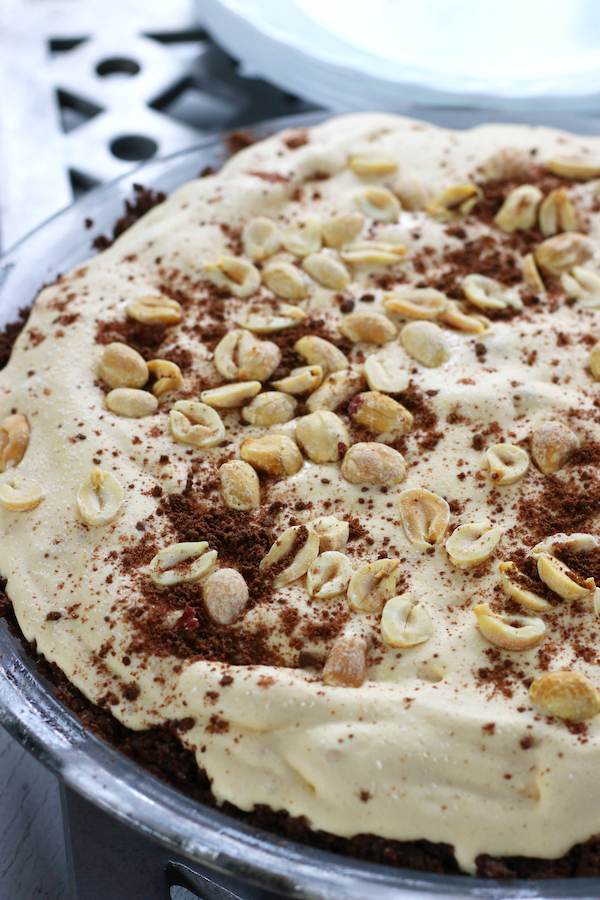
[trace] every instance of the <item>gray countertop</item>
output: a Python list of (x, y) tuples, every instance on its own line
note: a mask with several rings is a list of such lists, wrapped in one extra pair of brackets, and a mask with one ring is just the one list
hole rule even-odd
[(68, 900), (69, 896), (64, 840), (58, 780), (17, 743), (0, 727), (0, 900)]

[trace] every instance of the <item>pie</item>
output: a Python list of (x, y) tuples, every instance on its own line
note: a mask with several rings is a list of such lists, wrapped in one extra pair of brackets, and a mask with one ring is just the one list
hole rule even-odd
[(221, 170), (182, 187), (153, 208), (103, 252), (43, 289), (0, 377), (0, 570), (22, 634), (104, 717), (108, 712), (132, 733), (151, 734), (166, 726), (209, 779), (213, 802), (239, 811), (270, 810), (361, 856), (360, 844), (430, 848), (438, 863), (404, 860), (408, 866), (493, 875), (521, 873), (516, 856), (540, 862), (536, 872), (577, 855), (567, 874), (593, 873), (600, 822), (600, 637), (600, 345), (600, 141), (547, 129), (492, 125), (456, 133), (392, 115), (364, 113), (278, 134), (237, 153)]

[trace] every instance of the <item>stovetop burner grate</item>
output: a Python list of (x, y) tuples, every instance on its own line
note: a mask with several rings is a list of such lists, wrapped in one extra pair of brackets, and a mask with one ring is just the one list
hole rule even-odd
[(134, 164), (157, 155), (164, 156), (188, 147), (205, 134), (238, 128), (261, 120), (294, 114), (316, 108), (249, 74), (210, 40), (206, 32), (194, 22), (192, 0), (170, 0), (166, 3), (143, 0), (36, 0), (4, 0), (0, 6), (0, 79), (4, 90), (0, 110), (0, 244), (5, 251), (28, 232), (90, 188), (125, 174)]

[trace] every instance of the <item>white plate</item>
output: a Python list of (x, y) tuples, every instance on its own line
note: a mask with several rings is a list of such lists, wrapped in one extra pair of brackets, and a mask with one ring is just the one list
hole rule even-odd
[(340, 111), (369, 107), (403, 112), (408, 104), (473, 105), (505, 109), (544, 108), (587, 108), (600, 106), (600, 2), (596, 0), (466, 0), (196, 0), (199, 19), (216, 39), (253, 74), (257, 74), (309, 100)]

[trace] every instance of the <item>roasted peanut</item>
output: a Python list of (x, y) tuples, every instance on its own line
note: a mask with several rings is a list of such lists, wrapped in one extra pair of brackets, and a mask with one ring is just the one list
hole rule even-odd
[(27, 418), (20, 414), (12, 414), (5, 418), (0, 429), (0, 473), (15, 467), (22, 461), (27, 449), (30, 437), (30, 428)]
[(330, 251), (321, 253), (312, 253), (304, 258), (302, 267), (307, 274), (320, 285), (330, 290), (341, 291), (350, 283), (351, 279), (347, 269), (341, 260), (332, 255)]
[(379, 613), (383, 609), (384, 603), (395, 594), (398, 575), (398, 560), (392, 559), (381, 559), (374, 562), (362, 565), (352, 576), (347, 589), (347, 597), (348, 603), (352, 609), (372, 613)]
[(387, 317), (379, 313), (362, 310), (349, 314), (338, 326), (339, 332), (352, 341), (379, 344), (384, 344), (394, 339), (397, 334), (397, 328)]
[(599, 545), (599, 540), (593, 535), (586, 533), (572, 533), (568, 534), (562, 533), (556, 533), (534, 546), (531, 552), (531, 556), (536, 559), (543, 553), (555, 553), (562, 548), (575, 553), (588, 553), (596, 549)]
[(350, 440), (348, 431), (342, 420), (333, 412), (326, 410), (320, 410), (298, 419), (296, 430), (296, 437), (300, 446), (311, 460), (318, 463), (335, 462), (343, 456), (350, 444)]
[(288, 377), (272, 382), (272, 386), (279, 391), (289, 394), (304, 394), (314, 392), (321, 384), (323, 380), (323, 373), (320, 365), (311, 365), (293, 369)]
[(122, 417), (135, 418), (142, 418), (153, 414), (158, 409), (158, 399), (153, 395), (146, 391), (130, 388), (116, 388), (108, 393), (106, 397), (106, 405), (109, 410)]
[(298, 268), (291, 263), (280, 260), (273, 260), (265, 265), (262, 271), (262, 279), (267, 288), (276, 295), (285, 299), (296, 300), (304, 298), (307, 292), (307, 282)]
[(255, 468), (273, 475), (294, 475), (302, 468), (303, 462), (302, 456), (296, 444), (288, 437), (280, 435), (268, 435), (263, 437), (244, 441), (241, 447), (241, 453), (242, 459), (248, 462)]
[(398, 161), (393, 155), (380, 151), (364, 151), (349, 157), (349, 167), (355, 174), (361, 177), (382, 177), (394, 173), (398, 167)]
[(552, 603), (529, 588), (534, 586), (534, 582), (526, 576), (519, 572), (513, 562), (504, 562), (499, 565), (499, 569), (501, 574), (501, 585), (506, 594), (524, 606), (537, 612), (543, 613), (550, 611), (554, 608)]
[(260, 483), (256, 472), (250, 464), (241, 460), (231, 460), (220, 467), (218, 472), (221, 485), (221, 493), (225, 506), (230, 509), (245, 511), (258, 508), (260, 504)]
[(145, 360), (138, 352), (124, 343), (113, 342), (105, 346), (98, 368), (99, 375), (110, 388), (142, 388), (149, 379), (149, 371)]
[(347, 556), (337, 551), (327, 551), (314, 559), (307, 572), (307, 589), (310, 596), (319, 599), (330, 599), (343, 593), (347, 590), (353, 572), (351, 563)]
[(334, 372), (326, 378), (322, 384), (308, 399), (306, 405), (309, 412), (313, 412), (323, 409), (333, 411), (344, 403), (348, 403), (356, 393), (364, 389), (366, 381), (362, 372), (357, 369), (347, 369)]
[(296, 326), (306, 318), (306, 313), (298, 307), (281, 302), (276, 309), (271, 306), (262, 306), (258, 308), (248, 308), (239, 313), (236, 320), (241, 327), (251, 332), (265, 334)]
[(486, 452), (487, 460), (490, 467), (491, 479), (498, 485), (510, 485), (524, 477), (529, 467), (530, 460), (526, 451), (514, 445), (504, 443), (492, 446)]
[(491, 180), (500, 181), (509, 180), (523, 175), (531, 165), (531, 157), (527, 152), (519, 148), (503, 148), (494, 154), (485, 161), (482, 167), (485, 177)]
[(465, 277), (462, 282), (462, 289), (467, 299), (478, 308), (495, 310), (509, 308), (522, 309), (523, 304), (518, 294), (514, 289), (505, 287), (494, 279), (478, 274), (472, 274)]
[(82, 484), (77, 495), (77, 505), (80, 513), (85, 522), (94, 525), (106, 525), (113, 521), (122, 505), (124, 497), (122, 486), (112, 473), (103, 470), (96, 466)]
[(126, 307), (126, 312), (129, 317), (144, 324), (168, 326), (176, 325), (181, 321), (183, 313), (181, 306), (177, 301), (165, 296), (148, 295), (129, 301)]
[(275, 222), (266, 217), (258, 217), (250, 220), (244, 228), (242, 234), (242, 239), (244, 251), (254, 262), (262, 262), (280, 249), (281, 243), (281, 235)]
[(536, 264), (534, 253), (529, 253), (523, 257), (522, 264), (524, 280), (526, 281), (530, 288), (539, 293), (545, 293), (545, 287)]
[(305, 257), (318, 251), (321, 247), (321, 225), (317, 218), (311, 216), (304, 220), (289, 227), (283, 232), (282, 241), (284, 248), (291, 254), (301, 257)]
[(389, 645), (395, 647), (409, 648), (425, 642), (433, 635), (433, 624), (429, 612), (423, 604), (414, 600), (410, 591), (387, 600), (384, 606), (380, 625), (382, 638)]
[(383, 305), (388, 312), (410, 319), (421, 320), (435, 320), (447, 305), (448, 299), (444, 293), (430, 288), (417, 288), (406, 286), (398, 286), (393, 293), (385, 297)]
[(541, 553), (537, 560), (538, 575), (543, 582), (555, 593), (563, 599), (569, 601), (584, 599), (591, 596), (595, 592), (596, 586), (593, 578), (588, 578), (583, 581), (570, 571), (569, 567), (550, 553)]
[(314, 519), (309, 523), (317, 533), (319, 537), (319, 552), (322, 553), (329, 551), (343, 551), (346, 547), (349, 536), (349, 523), (339, 519), (335, 516), (324, 516)]
[(350, 366), (347, 358), (343, 352), (330, 342), (322, 338), (313, 335), (309, 335), (299, 339), (294, 346), (295, 351), (305, 358), (309, 365), (320, 365), (325, 378), (333, 372), (344, 370)]
[(225, 378), (231, 381), (266, 381), (278, 367), (281, 360), (281, 352), (276, 344), (270, 341), (259, 341), (249, 330), (235, 329), (226, 334), (221, 340), (215, 349), (214, 356), (214, 364), (220, 374)]
[(400, 209), (400, 204), (397, 198), (391, 192), (384, 188), (380, 187), (369, 187), (358, 192), (355, 196), (356, 203), (360, 211), (366, 216), (377, 221), (390, 222), (397, 222), (399, 217)]
[(399, 393), (407, 389), (409, 385), (409, 376), (407, 371), (400, 368), (399, 364), (390, 359), (380, 359), (372, 353), (366, 359), (364, 368), (367, 381), (369, 388), (373, 391), (379, 391), (383, 393)]
[(319, 539), (317, 534), (311, 526), (301, 525), (288, 528), (278, 539), (260, 563), (260, 569), (267, 570), (289, 556), (291, 561), (284, 569), (277, 574), (273, 581), (273, 588), (282, 587), (296, 580), (306, 574), (310, 566), (318, 556), (319, 550)]
[(591, 259), (594, 253), (594, 242), (587, 235), (576, 232), (569, 232), (548, 238), (539, 245), (534, 254), (536, 263), (543, 272), (547, 274), (557, 276), (570, 271)]
[(268, 426), (283, 424), (293, 419), (298, 402), (291, 395), (277, 391), (270, 391), (257, 395), (251, 403), (242, 409), (242, 418), (253, 425)]
[(536, 428), (531, 439), (531, 453), (534, 461), (539, 470), (544, 474), (554, 473), (562, 468), (580, 445), (580, 441), (573, 431), (565, 425), (557, 421), (549, 421)]
[(322, 234), (324, 242), (327, 246), (338, 249), (354, 240), (361, 232), (364, 226), (365, 219), (359, 212), (350, 211), (345, 213), (341, 213), (335, 216), (323, 225)]
[(427, 548), (440, 542), (444, 539), (448, 528), (450, 517), (450, 510), (447, 502), (440, 496), (423, 488), (416, 488), (403, 491), (399, 497), (399, 507), (402, 523), (407, 537), (410, 542), (420, 547)]
[(236, 358), (239, 351), (240, 340), (244, 339), (248, 344), (253, 345), (257, 339), (253, 336), (251, 332), (240, 329), (235, 329), (226, 333), (216, 346), (213, 359), (217, 371), (225, 378), (229, 380), (234, 381), (239, 379), (239, 362)]
[(529, 697), (531, 702), (553, 715), (566, 720), (577, 723), (597, 715), (600, 710), (600, 695), (590, 680), (584, 675), (569, 671), (545, 672), (534, 681), (529, 690)]
[(502, 649), (512, 651), (521, 651), (529, 649), (537, 644), (544, 636), (546, 632), (546, 626), (542, 619), (538, 618), (502, 615), (497, 614), (492, 611), (487, 603), (477, 604), (473, 611), (477, 618), (477, 624), (480, 632), (484, 638), (494, 645)]
[(450, 358), (449, 348), (443, 330), (433, 322), (427, 321), (412, 321), (403, 327), (400, 334), (400, 338), (402, 345), (408, 354), (418, 362), (427, 367), (432, 368), (440, 366)]
[(404, 458), (399, 452), (388, 446), (375, 442), (359, 442), (350, 448), (345, 455), (341, 467), (341, 474), (348, 481), (355, 484), (379, 484), (388, 486), (400, 483), (406, 475), (406, 464)]
[(434, 217), (447, 222), (454, 221), (469, 214), (483, 195), (479, 187), (468, 184), (449, 187), (427, 206), (427, 212)]
[(421, 211), (426, 209), (432, 198), (430, 189), (427, 185), (417, 179), (410, 177), (406, 177), (395, 181), (394, 190), (400, 201), (403, 209), (410, 211)]
[(543, 194), (540, 189), (533, 185), (527, 184), (516, 188), (509, 193), (494, 220), (499, 229), (509, 234), (519, 230), (527, 230), (533, 227), (537, 219), (538, 208), (543, 198)]
[(539, 211), (539, 223), (541, 232), (546, 238), (561, 232), (574, 232), (578, 230), (578, 216), (565, 188), (552, 190), (541, 203)]
[(249, 599), (249, 593), (247, 585), (241, 574), (233, 568), (221, 568), (208, 577), (202, 588), (204, 604), (211, 619), (217, 623), (225, 625), (230, 624), (238, 618), (244, 609)]
[(245, 381), (237, 383), (230, 383), (226, 385), (215, 388), (202, 391), (200, 395), (201, 402), (215, 409), (230, 409), (240, 407), (247, 401), (255, 397), (260, 391), (262, 386), (259, 381)]
[(449, 299), (444, 309), (439, 315), (439, 320), (445, 324), (462, 331), (470, 333), (480, 333), (489, 329), (490, 323), (488, 319), (482, 315), (478, 314), (467, 314), (459, 303)]
[(351, 402), (348, 408), (348, 413), (353, 421), (373, 431), (394, 435), (409, 433), (413, 426), (414, 419), (411, 413), (398, 402), (384, 394), (377, 391), (369, 391), (357, 395)]
[(342, 633), (335, 641), (329, 654), (323, 670), (323, 683), (329, 686), (344, 687), (361, 687), (366, 675), (366, 666), (367, 646), (363, 637), (353, 633), (346, 634)]
[(588, 181), (600, 177), (600, 163), (597, 159), (562, 155), (557, 155), (547, 161), (546, 165), (551, 172), (557, 176), (569, 179), (584, 181)]
[(209, 572), (216, 562), (217, 554), (216, 550), (209, 550), (209, 544), (205, 541), (189, 542), (175, 543), (167, 547), (155, 555), (147, 568), (147, 572), (154, 583), (160, 586), (170, 586), (185, 583), (192, 583), (197, 581)]
[(219, 287), (227, 288), (235, 297), (245, 298), (254, 293), (260, 286), (260, 274), (257, 268), (251, 263), (239, 257), (225, 255), (220, 257), (215, 264), (206, 265), (206, 272), (209, 280)]
[(168, 360), (156, 359), (148, 362), (148, 368), (150, 375), (157, 380), (152, 387), (152, 392), (156, 398), (170, 391), (179, 389), (183, 383), (182, 373), (178, 365)]
[(11, 511), (27, 511), (36, 507), (40, 502), (42, 498), (42, 489), (38, 482), (15, 475), (10, 477), (5, 481), (0, 490), (0, 500), (5, 508)]
[(451, 562), (459, 568), (471, 568), (488, 559), (494, 551), (502, 535), (502, 530), (499, 526), (493, 527), (487, 522), (483, 521), (459, 526), (446, 541), (446, 550)]
[(173, 437), (178, 441), (202, 449), (214, 447), (221, 443), (225, 437), (225, 428), (219, 415), (215, 410), (203, 403), (196, 401), (178, 401), (170, 412), (170, 426)]
[(582, 306), (592, 309), (600, 308), (600, 275), (596, 272), (590, 270), (580, 266), (575, 266), (570, 273), (563, 273), (560, 278), (561, 284), (568, 295), (577, 299)]
[(341, 259), (346, 263), (355, 267), (372, 267), (381, 266), (386, 267), (398, 264), (406, 253), (406, 249), (403, 245), (384, 241), (364, 240), (345, 245), (340, 251)]
[(588, 359), (588, 366), (595, 380), (600, 382), (600, 343), (597, 343), (592, 350)]

